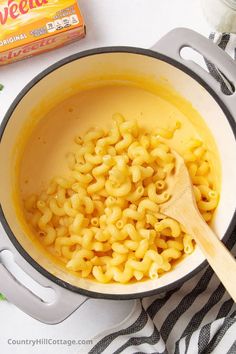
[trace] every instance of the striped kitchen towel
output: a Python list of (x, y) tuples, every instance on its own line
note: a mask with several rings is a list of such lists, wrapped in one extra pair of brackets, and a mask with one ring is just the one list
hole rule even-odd
[[(236, 354), (236, 305), (230, 297), (210, 267), (208, 266), (177, 289), (157, 296), (137, 300), (132, 312), (122, 323), (93, 339), (93, 346), (90, 350), (89, 354), (117, 354), (121, 353), (128, 354), (173, 354)], [(236, 60), (236, 35), (214, 33), (209, 37)], [(224, 92), (229, 95), (233, 89), (232, 85), (214, 65), (206, 60), (208, 70), (220, 83)], [(236, 228), (227, 242), (227, 247), (232, 250), (233, 255), (236, 256)], [(231, 280), (236, 282), (236, 278)]]
[[(222, 49), (226, 51), (235, 61), (236, 59), (236, 34), (222, 33), (211, 33), (209, 38), (215, 43)], [(214, 78), (221, 84), (221, 88), (224, 93), (228, 95), (232, 93), (234, 90), (234, 88), (230, 82), (218, 68), (212, 63), (205, 59), (206, 64), (209, 71)]]

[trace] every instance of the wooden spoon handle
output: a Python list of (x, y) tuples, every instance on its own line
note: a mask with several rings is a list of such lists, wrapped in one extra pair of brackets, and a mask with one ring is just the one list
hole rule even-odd
[(199, 246), (204, 254), (210, 265), (234, 301), (236, 302), (236, 261), (232, 255), (211, 229), (202, 218), (199, 214), (198, 217), (193, 218), (189, 226), (196, 241)]

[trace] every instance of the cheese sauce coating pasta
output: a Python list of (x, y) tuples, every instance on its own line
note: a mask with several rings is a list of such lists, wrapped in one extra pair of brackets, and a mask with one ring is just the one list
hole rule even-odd
[[(139, 127), (136, 121), (127, 120), (119, 113), (113, 115), (113, 122), (111, 130), (91, 129), (83, 136), (75, 136), (76, 152), (69, 152), (67, 156), (70, 177), (54, 177), (47, 189), (37, 196), (32, 194), (24, 203), (31, 227), (47, 248), (63, 260), (69, 270), (77, 273), (79, 277), (94, 279), (102, 283), (112, 282), (124, 283), (146, 279), (156, 279), (160, 275), (171, 270), (175, 261), (193, 252), (195, 243), (192, 236), (186, 233), (178, 222), (160, 213), (160, 205), (171, 198), (168, 190), (168, 180), (175, 170), (175, 159), (168, 145), (168, 139), (172, 138), (176, 130), (181, 128), (177, 121), (175, 129), (158, 129), (152, 132)], [(218, 202), (218, 192), (212, 188), (211, 169), (203, 142), (197, 139), (189, 141), (184, 156), (194, 187), (194, 192), (199, 210), (208, 223), (211, 219)]]

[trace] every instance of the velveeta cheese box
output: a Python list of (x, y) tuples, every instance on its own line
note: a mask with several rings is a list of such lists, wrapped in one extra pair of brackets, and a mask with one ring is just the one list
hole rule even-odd
[(0, 65), (6, 64), (45, 52), (52, 49), (57, 48), (81, 38), (85, 36), (85, 26), (84, 21), (76, 0), (0, 0)]

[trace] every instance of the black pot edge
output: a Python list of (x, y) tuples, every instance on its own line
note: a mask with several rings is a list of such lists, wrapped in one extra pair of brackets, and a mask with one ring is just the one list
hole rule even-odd
[[(164, 61), (181, 70), (197, 81), (202, 87), (208, 91), (223, 111), (230, 125), (236, 140), (236, 122), (226, 106), (212, 88), (199, 76), (190, 69), (177, 61), (169, 57), (154, 51), (148, 49), (144, 49), (136, 47), (117, 46), (107, 47), (97, 48), (80, 52), (67, 57), (61, 60), (44, 70), (29, 82), (17, 96), (8, 110), (0, 126), (0, 143), (5, 129), (15, 109), (25, 95), (29, 92), (32, 87), (52, 72), (61, 67), (73, 61), (92, 55), (110, 53), (127, 53), (143, 55), (155, 58)], [(207, 261), (203, 261), (195, 270), (171, 284), (166, 286), (145, 292), (126, 294), (107, 294), (90, 291), (74, 286), (58, 278), (47, 271), (42, 267), (25, 251), (12, 232), (8, 224), (0, 203), (0, 221), (7, 235), (17, 250), (29, 264), (35, 268), (40, 273), (54, 283), (66, 289), (87, 297), (102, 299), (123, 300), (127, 300), (141, 298), (156, 295), (176, 288), (182, 285), (183, 283), (191, 278), (207, 265)], [(234, 215), (222, 240), (224, 243), (228, 240), (236, 225), (236, 209)]]

